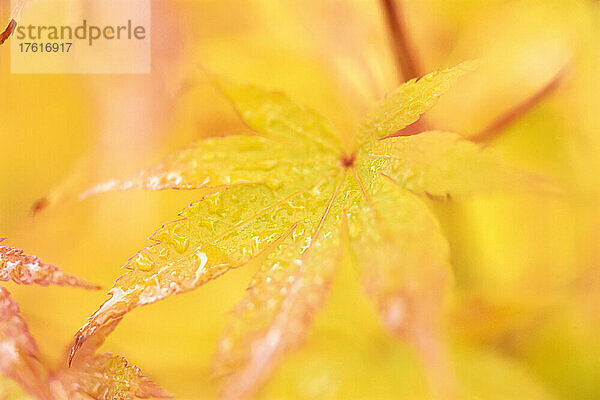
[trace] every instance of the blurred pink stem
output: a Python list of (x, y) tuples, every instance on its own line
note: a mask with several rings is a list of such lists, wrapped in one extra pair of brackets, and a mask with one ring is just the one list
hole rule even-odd
[(395, 0), (380, 0), (382, 10), (386, 20), (391, 37), (391, 41), (392, 49), (396, 63), (399, 78), (403, 81), (407, 81), (421, 75), (416, 58), (416, 55), (409, 41), (405, 23), (399, 6)]
[(478, 133), (470, 137), (470, 140), (477, 143), (489, 143), (499, 136), (504, 130), (532, 109), (552, 93), (559, 87), (567, 73), (569, 68), (565, 66), (543, 87), (537, 92), (517, 105), (510, 109), (487, 127)]
[(432, 398), (438, 400), (452, 400), (456, 398), (456, 379), (448, 359), (448, 355), (441, 339), (436, 330), (422, 330), (419, 332), (414, 332), (408, 339), (416, 349), (420, 359), (425, 369)]

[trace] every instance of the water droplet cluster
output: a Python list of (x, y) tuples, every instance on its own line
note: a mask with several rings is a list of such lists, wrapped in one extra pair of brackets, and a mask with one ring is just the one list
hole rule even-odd
[(85, 393), (95, 399), (100, 400), (130, 400), (136, 398), (164, 398), (167, 394), (159, 387), (144, 376), (142, 374), (138, 367), (129, 363), (125, 358), (106, 353), (92, 356), (84, 360), (78, 365), (75, 374), (77, 378), (77, 391)]

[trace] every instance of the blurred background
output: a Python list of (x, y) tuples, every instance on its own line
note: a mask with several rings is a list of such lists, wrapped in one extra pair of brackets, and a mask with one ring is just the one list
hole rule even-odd
[[(445, 330), (452, 349), (452, 363), (466, 399), (599, 399), (600, 391), (600, 114), (596, 97), (600, 87), (600, 2), (592, 0), (395, 0), (247, 0), (152, 0), (152, 74), (144, 75), (11, 75), (9, 46), (0, 46), (0, 235), (9, 237), (8, 243), (102, 286), (103, 291), (9, 286), (43, 352), (43, 362), (52, 365), (61, 358), (74, 333), (101, 302), (128, 257), (148, 243), (147, 236), (197, 198), (193, 192), (122, 192), (105, 194), (81, 202), (71, 195), (105, 179), (125, 177), (199, 138), (248, 132), (223, 97), (202, 77), (203, 68), (235, 80), (287, 92), (290, 97), (323, 113), (344, 135), (354, 135), (359, 120), (378, 99), (408, 78), (475, 58), (483, 60), (480, 69), (465, 78), (424, 117), (428, 126), (458, 132), (521, 165), (555, 179), (560, 190), (547, 196), (526, 193), (433, 203), (451, 245), (455, 282)], [(425, 373), (413, 351), (385, 333), (352, 268), (344, 267), (305, 347), (287, 359), (258, 397), (266, 399), (428, 399)], [(194, 292), (139, 309), (127, 316), (103, 348), (130, 358), (148, 375), (182, 400), (215, 398), (217, 385), (210, 378), (210, 362), (229, 309), (241, 298), (253, 271), (240, 268)], [(32, 217), (32, 206), (47, 195), (48, 208)], [(0, 20), (8, 19), (10, 4), (1, 1)]]

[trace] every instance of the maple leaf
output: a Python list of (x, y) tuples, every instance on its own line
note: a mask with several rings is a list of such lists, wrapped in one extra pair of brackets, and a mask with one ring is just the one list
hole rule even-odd
[[(61, 363), (59, 368), (52, 373), (51, 381), (55, 396), (59, 398), (77, 399), (114, 400), (128, 400), (152, 398), (168, 398), (173, 396), (143, 375), (138, 367), (131, 364), (123, 357), (109, 353), (103, 353), (97, 354), (97, 351), (104, 342), (107, 335), (111, 333), (121, 320), (117, 319), (101, 328), (94, 337), (87, 341), (69, 367), (65, 368), (66, 362)], [(65, 355), (65, 362), (68, 358), (69, 351)]]
[(13, 10), (9, 19), (9, 22), (5, 29), (0, 34), (0, 45), (1, 45), (12, 36), (25, 10), (32, 0), (17, 0), (19, 1), (13, 2), (14, 6)]
[[(87, 282), (69, 274), (64, 273), (57, 267), (53, 265), (45, 263), (39, 258), (35, 256), (24, 254), (23, 250), (14, 247), (0, 246), (0, 281), (7, 281), (11, 280), (19, 284), (35, 284), (43, 286), (54, 285), (59, 285), (79, 287), (87, 289), (99, 289), (100, 287)], [(0, 238), (1, 243), (6, 238)]]
[(21, 316), (19, 308), (6, 289), (0, 286), (0, 374), (9, 377), (21, 385), (24, 390), (40, 399), (50, 399), (50, 394), (45, 384), (45, 378), (38, 360), (39, 352), (37, 345), (30, 333), (26, 323)]
[(127, 400), (153, 398), (168, 398), (172, 396), (167, 392), (142, 374), (139, 368), (131, 364), (123, 357), (108, 353), (104, 353), (82, 359), (71, 374), (75, 382), (73, 386), (79, 393), (83, 393), (96, 400)]
[[(10, 377), (17, 382), (29, 393), (40, 399), (50, 399), (50, 393), (46, 383), (46, 377), (37, 359), (39, 352), (36, 344), (19, 312), (18, 305), (12, 300), (8, 291), (0, 285), (0, 374)], [(39, 258), (35, 256), (24, 254), (23, 250), (14, 247), (0, 246), (0, 281), (7, 281), (11, 280), (19, 284), (35, 284), (45, 286), (52, 284), (73, 286), (88, 289), (98, 289), (99, 287), (63, 272), (56, 266), (45, 263)], [(6, 238), (0, 238), (1, 243)]]
[(141, 189), (204, 189), (208, 194), (182, 211), (179, 219), (163, 226), (151, 238), (156, 243), (138, 252), (124, 265), (127, 270), (115, 283), (108, 298), (77, 333), (71, 357), (95, 334), (133, 309), (197, 287), (253, 260), (262, 265), (249, 286), (247, 296), (234, 308), (233, 319), (219, 343), (214, 372), (226, 378), (222, 396), (233, 400), (254, 394), (286, 353), (299, 345), (306, 336), (313, 317), (323, 303), (334, 276), (344, 231), (349, 233), (367, 293), (375, 300), (386, 326), (394, 333), (418, 342), (425, 331), (433, 330), (450, 272), (447, 247), (435, 219), (423, 202), (422, 194), (442, 198), (500, 189), (517, 178), (503, 161), (454, 134), (434, 131), (407, 137), (386, 138), (417, 120), (460, 75), (472, 68), (466, 63), (405, 83), (385, 99), (362, 127), (351, 152), (345, 151), (341, 142), (324, 118), (291, 102), (285, 95), (223, 82), (218, 82), (247, 125), (262, 136), (235, 136), (205, 140), (176, 154), (131, 178), (100, 184), (86, 192), (85, 196), (111, 190)]
[(364, 122), (359, 139), (359, 146), (374, 140), (390, 136), (417, 121), (423, 113), (433, 106), (436, 100), (451, 87), (456, 80), (476, 67), (477, 61), (471, 61), (449, 68), (407, 81), (392, 92), (374, 109)]
[[(12, 299), (8, 291), (0, 285), (0, 374), (10, 378), (17, 382), (24, 390), (39, 400), (48, 400), (52, 398), (48, 384), (46, 372), (38, 361), (39, 351), (34, 339), (31, 335), (25, 322), (21, 316), (18, 305)], [(46, 286), (51, 284), (75, 286), (90, 289), (100, 288), (74, 276), (63, 273), (58, 267), (44, 263), (37, 257), (25, 254), (21, 249), (4, 246), (0, 246), (0, 281), (13, 281), (20, 284), (35, 284)], [(6, 238), (0, 238), (1, 243)]]
[[(165, 398), (171, 395), (142, 375), (137, 367), (128, 363), (125, 358), (107, 353), (101, 354), (95, 353), (108, 333), (112, 331), (120, 320), (115, 320), (106, 326), (85, 346), (72, 369), (59, 368), (55, 371), (49, 372), (38, 362), (39, 350), (29, 331), (26, 323), (20, 314), (18, 305), (12, 299), (8, 291), (0, 285), (0, 374), (13, 380), (24, 390), (38, 400), (68, 399), (123, 400), (132, 400), (138, 398)], [(74, 276), (63, 273), (58, 267), (44, 263), (37, 257), (24, 254), (22, 250), (10, 247), (0, 246), (0, 280), (5, 281), (11, 280), (21, 284), (35, 284), (46, 286), (51, 284), (75, 286), (90, 289), (99, 288)]]

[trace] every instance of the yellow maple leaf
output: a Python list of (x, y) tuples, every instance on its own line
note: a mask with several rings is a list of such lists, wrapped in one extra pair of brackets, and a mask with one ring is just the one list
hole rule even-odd
[[(454, 134), (436, 131), (382, 140), (417, 120), (458, 77), (471, 68), (467, 63), (405, 83), (387, 98), (364, 123), (352, 149), (346, 149), (324, 118), (291, 102), (284, 94), (218, 82), (247, 125), (261, 136), (237, 136), (207, 139), (170, 157), (157, 166), (128, 179), (106, 182), (88, 190), (85, 196), (111, 190), (141, 189), (203, 189), (203, 198), (182, 211), (179, 219), (163, 226), (150, 238), (157, 242), (135, 254), (125, 265), (127, 272), (117, 279), (106, 301), (77, 333), (71, 358), (90, 337), (131, 310), (198, 287), (232, 269), (256, 260), (261, 265), (248, 289), (247, 295), (234, 310), (232, 320), (219, 343), (214, 372), (225, 377), (222, 396), (234, 400), (252, 395), (269, 376), (283, 356), (302, 341), (335, 276), (337, 260), (347, 231), (368, 294), (376, 301), (386, 327), (417, 345), (425, 333), (433, 332), (444, 288), (449, 276), (448, 249), (434, 217), (420, 196), (448, 197), (495, 190), (522, 178), (500, 160)], [(437, 341), (433, 333), (426, 340)]]

